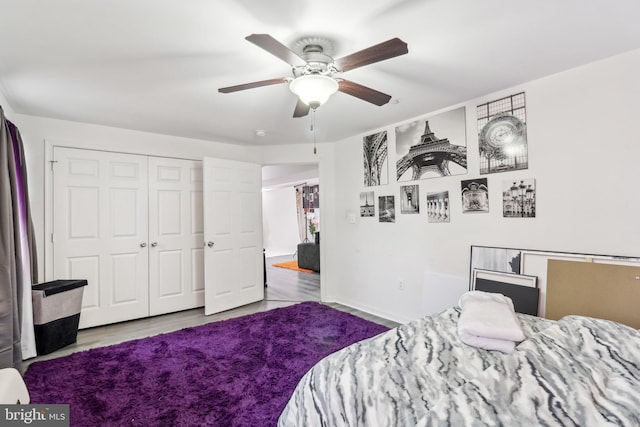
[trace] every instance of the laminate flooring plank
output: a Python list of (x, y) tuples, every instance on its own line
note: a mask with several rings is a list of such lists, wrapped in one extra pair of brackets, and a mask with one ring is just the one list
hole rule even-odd
[(273, 266), (273, 264), (291, 261), (295, 259), (292, 254), (283, 256), (267, 258), (267, 287), (265, 290), (265, 300), (296, 301), (320, 301), (320, 273), (316, 272), (309, 273)]

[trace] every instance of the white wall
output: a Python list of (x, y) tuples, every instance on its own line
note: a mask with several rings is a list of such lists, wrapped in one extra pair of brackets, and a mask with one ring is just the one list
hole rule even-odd
[[(456, 302), (457, 296), (426, 281), (428, 277), (439, 276), (468, 281), (470, 245), (482, 245), (630, 256), (640, 256), (640, 200), (638, 196), (640, 141), (636, 124), (640, 115), (640, 50), (629, 53), (541, 79), (465, 102), (467, 126), (468, 171), (466, 175), (419, 180), (421, 205), (429, 192), (449, 190), (451, 202), (451, 222), (443, 224), (428, 223), (423, 204), (420, 215), (396, 215), (396, 223), (379, 223), (377, 218), (357, 218), (355, 225), (346, 221), (349, 213), (358, 213), (359, 193), (363, 191), (362, 134), (335, 144), (332, 170), (336, 173), (332, 188), (321, 176), (324, 194), (333, 194), (335, 215), (328, 215), (323, 205), (323, 231), (332, 228), (330, 245), (331, 261), (330, 269), (323, 266), (323, 279), (332, 283), (332, 296), (336, 301), (403, 322), (424, 315), (435, 300), (450, 305)], [(486, 175), (489, 185), (490, 213), (461, 214), (460, 180), (479, 177), (476, 105), (521, 91), (526, 91), (529, 155), (529, 170)], [(537, 215), (535, 219), (502, 218), (502, 180), (513, 180), (535, 177), (537, 193)], [(390, 167), (395, 165), (395, 125), (365, 133), (388, 130)], [(375, 196), (394, 195), (398, 201), (400, 184), (394, 183), (373, 188)], [(399, 290), (399, 279), (405, 280), (405, 290)]]
[(297, 249), (297, 245), (300, 241), (296, 211), (296, 199), (295, 188), (292, 186), (267, 190), (263, 190), (262, 196), (263, 204), (263, 243), (267, 257), (287, 255), (293, 255)]
[(4, 112), (7, 119), (12, 120), (13, 115), (13, 111), (9, 104), (8, 103), (2, 92), (0, 90), (0, 106), (2, 106)]

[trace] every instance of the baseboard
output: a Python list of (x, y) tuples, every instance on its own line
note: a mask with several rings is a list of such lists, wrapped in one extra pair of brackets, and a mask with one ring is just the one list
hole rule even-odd
[(265, 251), (265, 257), (268, 258), (278, 257), (287, 256), (291, 257), (292, 260), (296, 254), (294, 250), (294, 252), (288, 251), (289, 252), (277, 251), (267, 251), (269, 250)]
[(413, 319), (401, 316), (397, 316), (396, 314), (379, 310), (361, 303), (342, 298), (334, 298), (332, 302), (333, 302), (347, 306), (367, 313), (376, 316), (398, 323), (403, 324), (415, 319)]

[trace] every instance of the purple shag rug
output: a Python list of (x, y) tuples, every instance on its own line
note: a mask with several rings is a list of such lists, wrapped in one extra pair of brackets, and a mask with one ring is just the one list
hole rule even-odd
[(33, 404), (70, 404), (70, 425), (85, 426), (274, 426), (299, 380), (320, 359), (348, 345), (384, 332), (388, 328), (314, 302), (308, 302), (143, 339), (77, 353), (65, 357), (32, 363), (24, 376)]

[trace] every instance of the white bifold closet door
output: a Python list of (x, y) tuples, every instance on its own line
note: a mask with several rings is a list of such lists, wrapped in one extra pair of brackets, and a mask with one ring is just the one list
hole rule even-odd
[(70, 148), (53, 147), (52, 275), (51, 279), (87, 279), (79, 327), (84, 328), (204, 306), (206, 314), (216, 313), (264, 299), (262, 232), (261, 166), (256, 164), (208, 158), (204, 162)]
[(87, 327), (147, 316), (149, 308), (148, 271), (148, 190), (147, 157), (134, 155), (55, 147), (53, 155), (53, 233), (51, 237), (53, 244), (53, 275), (55, 279), (87, 279), (89, 285), (84, 288), (82, 312), (80, 319), (80, 327)]
[(262, 229), (262, 197), (261, 166), (256, 164), (211, 158), (205, 158), (203, 162), (204, 190), (205, 269), (205, 314), (213, 314), (264, 299)]
[(204, 245), (202, 177), (202, 162), (174, 159), (149, 157), (149, 303), (150, 315), (154, 315), (204, 306)]
[(54, 147), (53, 152), (53, 279), (86, 279), (88, 283), (84, 290), (80, 327), (84, 328), (204, 306), (204, 257), (202, 187), (202, 162), (69, 148)]

